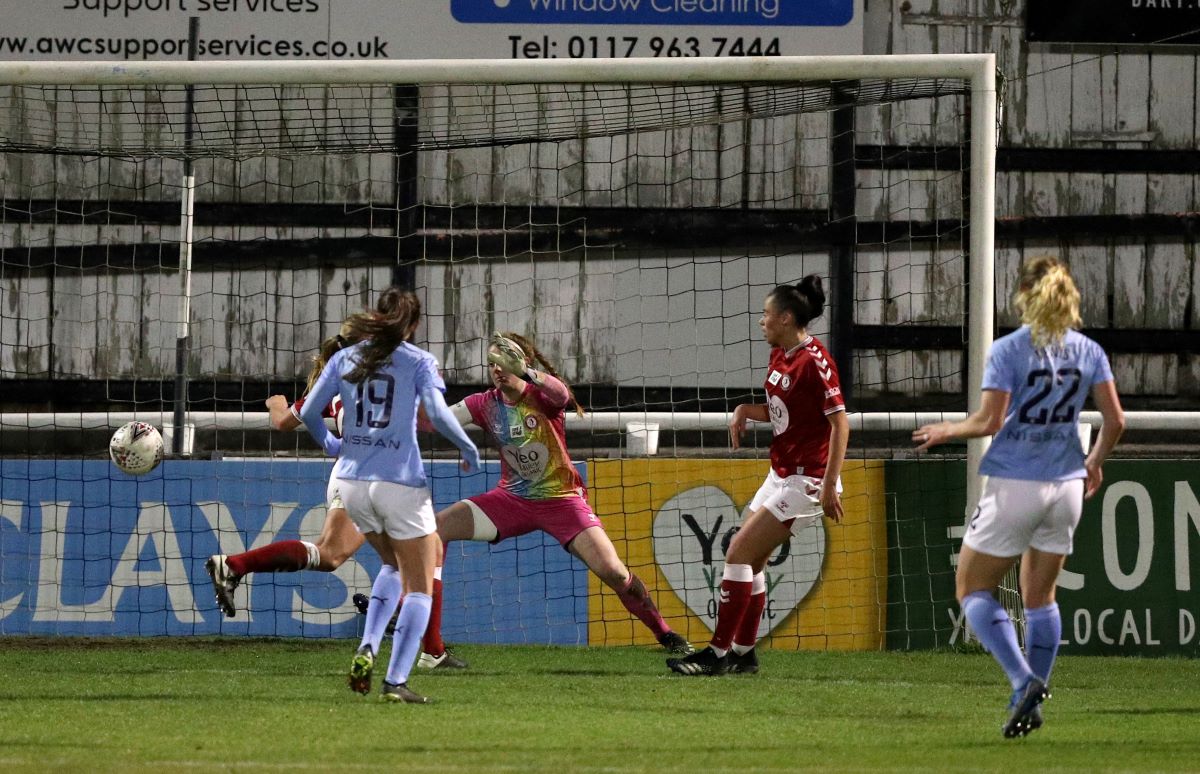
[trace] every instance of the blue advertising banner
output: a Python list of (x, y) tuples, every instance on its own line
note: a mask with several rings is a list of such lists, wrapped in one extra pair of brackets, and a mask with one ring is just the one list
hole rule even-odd
[[(238, 616), (228, 620), (217, 611), (204, 563), (209, 555), (238, 553), (280, 539), (315, 539), (325, 518), (325, 491), (331, 465), (323, 461), (167, 461), (149, 475), (135, 478), (120, 473), (105, 460), (0, 460), (0, 634), (145, 635), (226, 634), (321, 637), (356, 637), (361, 622), (349, 599), (354, 592), (367, 592), (380, 560), (368, 545), (333, 573), (306, 572), (247, 575), (237, 592)], [(515, 642), (587, 644), (587, 570), (550, 539), (537, 532), (495, 548), (480, 543), (452, 543), (445, 564), (444, 636), (452, 642)], [(428, 467), (435, 510), (482, 491), (498, 481), (499, 463), (488, 463), (483, 473), (466, 477), (454, 462), (434, 462)]]

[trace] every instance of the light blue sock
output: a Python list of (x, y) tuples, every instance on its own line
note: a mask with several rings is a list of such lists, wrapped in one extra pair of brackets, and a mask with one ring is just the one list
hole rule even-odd
[(408, 593), (395, 628), (392, 651), (386, 679), (388, 683), (395, 684), (406, 683), (421, 645), (421, 641), (428, 623), (432, 604), (431, 595), (420, 593)]
[(978, 591), (965, 596), (961, 605), (966, 617), (979, 640), (1003, 668), (1014, 690), (1021, 689), (1033, 674), (1020, 649), (1013, 624), (1007, 613), (995, 598), (988, 591)]
[(1053, 667), (1062, 633), (1062, 623), (1059, 608), (1055, 601), (1043, 607), (1025, 610), (1027, 659), (1031, 670), (1044, 681), (1048, 682)]
[(370, 645), (373, 654), (378, 653), (388, 623), (401, 599), (403, 588), (401, 575), (394, 567), (384, 564), (373, 583), (370, 600), (368, 605), (363, 635), (360, 645)]

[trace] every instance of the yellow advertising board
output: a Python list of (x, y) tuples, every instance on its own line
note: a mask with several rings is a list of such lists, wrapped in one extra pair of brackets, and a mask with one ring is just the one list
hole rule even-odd
[[(725, 550), (768, 471), (764, 460), (640, 459), (589, 460), (589, 493), (592, 505), (625, 563), (643, 580), (670, 626), (698, 645), (706, 643), (714, 626)], [(842, 474), (845, 517), (841, 525), (820, 519), (795, 530), (790, 541), (774, 553), (766, 568), (768, 603), (758, 630), (763, 646), (796, 650), (872, 650), (884, 647), (887, 564), (883, 461), (847, 460)], [(592, 574), (589, 578), (589, 644), (595, 645), (654, 644), (653, 636), (627, 612), (616, 595)]]

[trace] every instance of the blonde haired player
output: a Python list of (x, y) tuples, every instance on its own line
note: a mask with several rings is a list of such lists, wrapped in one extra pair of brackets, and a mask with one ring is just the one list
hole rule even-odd
[[(1055, 599), (1056, 581), (1071, 547), (1083, 500), (1094, 495), (1102, 483), (1102, 466), (1124, 430), (1124, 417), (1107, 357), (1100, 345), (1071, 328), (1079, 326), (1079, 292), (1065, 267), (1052, 257), (1033, 258), (1022, 267), (1016, 299), (1023, 326), (992, 344), (983, 378), (982, 406), (962, 422), (929, 424), (912, 433), (920, 451), (953, 439), (995, 436), (981, 463), (980, 474), (985, 476), (980, 501), (968, 520), (956, 574), (956, 595), (975, 634), (1003, 668), (1012, 686), (1008, 718), (1001, 729), (1005, 737), (1022, 736), (1043, 725), (1039, 704), (1049, 696), (1048, 685), (1061, 634), (1061, 619)], [(1011, 619), (994, 596), (1002, 577), (1021, 558), (1021, 585), (1025, 611), (1027, 651), (1022, 654)], [(1102, 415), (1103, 425), (1095, 445), (1086, 459), (1077, 433), (1080, 411), (1089, 392)]]
[(795, 526), (824, 516), (840, 523), (842, 513), (839, 478), (848, 443), (849, 426), (836, 367), (821, 343), (807, 333), (807, 325), (823, 312), (825, 297), (820, 277), (808, 275), (797, 285), (779, 285), (767, 296), (759, 323), (767, 343), (772, 347), (764, 388), (769, 400), (764, 404), (737, 405), (729, 426), (732, 448), (737, 449), (747, 421), (771, 422), (774, 435), (770, 448), (771, 467), (767, 479), (749, 505), (750, 514), (731, 542), (725, 558), (716, 627), (709, 646), (685, 658), (667, 659), (668, 668), (683, 675), (718, 675), (729, 671), (751, 673), (759, 671), (755, 648), (759, 622), (766, 603), (765, 565), (772, 553), (790, 537)]

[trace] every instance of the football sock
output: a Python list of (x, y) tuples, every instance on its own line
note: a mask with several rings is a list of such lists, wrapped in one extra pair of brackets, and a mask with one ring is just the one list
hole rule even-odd
[(394, 684), (406, 683), (421, 644), (422, 636), (427, 627), (432, 601), (430, 595), (415, 592), (405, 595), (405, 602), (398, 618), (393, 637), (393, 645), (386, 678), (387, 682)]
[(431, 600), (431, 608), (428, 622), (422, 642), (422, 650), (426, 653), (436, 656), (442, 655), (445, 651), (445, 645), (441, 636), (441, 620), (443, 593), (443, 583), (440, 576), (442, 568), (438, 566), (435, 570), (433, 584), (433, 592)]
[(254, 572), (294, 572), (316, 566), (310, 561), (314, 553), (319, 563), (319, 553), (315, 545), (299, 540), (278, 541), (241, 554), (230, 556), (226, 559), (227, 566), (239, 576)]
[(641, 580), (630, 571), (630, 577), (624, 588), (618, 591), (618, 596), (626, 609), (636, 617), (658, 637), (670, 631), (670, 627), (666, 624)]
[(1027, 660), (1032, 671), (1044, 681), (1048, 683), (1056, 656), (1062, 632), (1062, 623), (1059, 608), (1055, 601), (1046, 606), (1025, 610)]
[(739, 655), (743, 654), (754, 648), (757, 638), (761, 617), (766, 604), (766, 585), (764, 573), (760, 572), (753, 576), (751, 591), (751, 595), (741, 622), (733, 637), (732, 650)]
[(719, 657), (728, 652), (731, 646), (734, 633), (738, 630), (748, 608), (752, 591), (753, 570), (749, 564), (726, 564), (723, 571), (723, 576), (720, 588), (720, 600), (715, 631), (710, 644)]
[(1020, 649), (1014, 627), (1008, 613), (988, 591), (977, 591), (965, 596), (961, 605), (966, 617), (979, 640), (1003, 668), (1014, 690), (1020, 689), (1033, 674)]
[(403, 589), (402, 577), (396, 568), (384, 563), (372, 586), (361, 645), (370, 645), (373, 653), (378, 654), (387, 624), (400, 601)]

